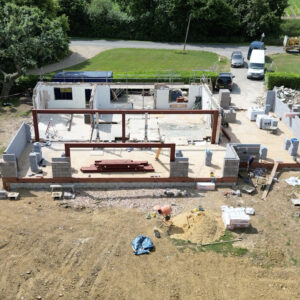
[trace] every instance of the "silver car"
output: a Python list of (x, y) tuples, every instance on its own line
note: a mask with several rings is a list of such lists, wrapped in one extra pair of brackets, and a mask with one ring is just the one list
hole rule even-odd
[(244, 59), (243, 55), (241, 51), (234, 51), (231, 56), (231, 66), (234, 67), (243, 67), (244, 65)]

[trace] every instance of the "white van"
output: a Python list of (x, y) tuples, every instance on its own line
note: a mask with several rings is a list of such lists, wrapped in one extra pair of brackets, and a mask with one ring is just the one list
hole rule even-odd
[(265, 51), (263, 50), (256, 50), (256, 49), (252, 51), (250, 61), (248, 67), (247, 79), (248, 78), (257, 78), (261, 79), (264, 77), (265, 65)]

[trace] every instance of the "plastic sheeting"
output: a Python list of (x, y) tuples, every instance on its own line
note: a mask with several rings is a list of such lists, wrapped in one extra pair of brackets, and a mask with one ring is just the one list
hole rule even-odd
[(142, 235), (137, 235), (139, 236), (135, 237), (131, 243), (135, 255), (148, 254), (154, 247), (154, 246), (150, 238)]
[(298, 177), (291, 177), (285, 180), (289, 185), (295, 186), (300, 185), (300, 181)]

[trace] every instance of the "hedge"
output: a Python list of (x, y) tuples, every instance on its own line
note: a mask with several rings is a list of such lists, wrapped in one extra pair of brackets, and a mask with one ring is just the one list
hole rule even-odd
[(284, 86), (286, 87), (295, 89), (300, 88), (300, 74), (293, 73), (277, 72), (266, 73), (265, 78), (266, 85), (268, 89), (268, 90), (272, 90), (275, 86), (279, 87), (280, 86)]
[(155, 82), (184, 82), (186, 85), (193, 81), (194, 77), (199, 83), (199, 78), (202, 78), (204, 76), (207, 78), (211, 78), (213, 86), (215, 86), (216, 80), (219, 73), (213, 72), (205, 72), (201, 71), (194, 73), (195, 72), (182, 71), (184, 72), (164, 73), (166, 72), (156, 73), (152, 73), (148, 72), (138, 73), (131, 72), (126, 73), (122, 73), (114, 72), (113, 81), (116, 82), (150, 82), (148, 83)]

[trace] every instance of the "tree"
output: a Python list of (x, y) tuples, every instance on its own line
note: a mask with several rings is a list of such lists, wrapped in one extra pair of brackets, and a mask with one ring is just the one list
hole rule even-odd
[(122, 23), (127, 21), (127, 14), (121, 11), (118, 4), (110, 0), (92, 0), (87, 10), (90, 20), (93, 32), (97, 33), (99, 37), (117, 37), (118, 33), (122, 26)]
[(69, 22), (70, 34), (74, 36), (87, 36), (91, 33), (90, 26), (90, 21), (89, 17), (87, 13), (87, 9), (90, 3), (90, 0), (58, 0), (59, 8), (59, 13), (67, 16)]
[(284, 12), (284, 10), (288, 5), (288, 0), (263, 0), (265, 1), (257, 0), (228, 0), (229, 4), (233, 6), (235, 14), (235, 16), (238, 20), (240, 24), (241, 29), (241, 33), (253, 38), (258, 37), (262, 34), (262, 32), (274, 34), (274, 33), (279, 32), (281, 22), (281, 18)]
[(43, 12), (37, 8), (22, 6), (18, 6), (12, 3), (5, 3), (1, 0), (2, 8), (0, 12), (0, 71), (2, 75), (0, 79), (2, 86), (1, 97), (7, 96), (15, 80), (19, 77), (25, 74), (27, 70), (59, 59), (67, 54), (68, 50), (68, 38), (65, 33), (61, 18), (52, 19), (48, 19)]

